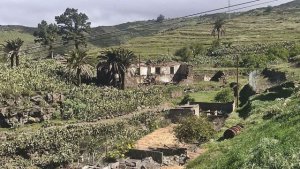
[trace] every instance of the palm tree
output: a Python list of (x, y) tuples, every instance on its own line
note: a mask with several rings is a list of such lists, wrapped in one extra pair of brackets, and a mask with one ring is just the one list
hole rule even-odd
[(86, 52), (87, 51), (76, 49), (75, 49), (70, 52), (70, 56), (67, 61), (68, 63), (67, 67), (71, 70), (72, 74), (75, 74), (77, 81), (77, 83), (78, 87), (81, 83), (81, 76), (84, 76), (89, 78), (93, 76), (92, 66), (89, 64), (88, 63), (88, 56)]
[(6, 44), (1, 46), (3, 46), (4, 53), (5, 52), (7, 53), (9, 58), (10, 58), (11, 64), (11, 68), (13, 68), (14, 62), (14, 56), (16, 59), (16, 67), (20, 66), (19, 65), (19, 53), (20, 49), (24, 42), (24, 41), (19, 38), (12, 40), (10, 40), (6, 41)]
[(113, 49), (102, 52), (100, 56), (100, 60), (101, 60), (99, 64), (103, 64), (102, 63), (101, 61), (105, 61), (107, 73), (110, 75), (107, 76), (108, 85), (112, 85), (119, 88), (124, 89), (125, 85), (124, 80), (125, 82), (125, 74), (128, 68), (132, 62), (136, 59), (136, 55), (131, 51), (126, 49), (120, 48), (116, 48), (118, 49)]
[(225, 27), (224, 29), (225, 20), (223, 18), (219, 18), (214, 22), (214, 26), (211, 34), (215, 37), (217, 33), (218, 39), (219, 40), (221, 35), (225, 35)]

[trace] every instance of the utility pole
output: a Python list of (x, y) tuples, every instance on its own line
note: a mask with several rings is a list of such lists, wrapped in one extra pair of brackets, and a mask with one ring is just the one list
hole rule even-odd
[(239, 102), (239, 57), (237, 53), (236, 56), (236, 84), (237, 82), (236, 91), (237, 89), (236, 94), (237, 94), (236, 99), (236, 108), (238, 108)]
[(231, 11), (230, 9), (231, 5), (231, 1), (229, 0), (228, 1), (228, 18), (230, 21), (231, 18), (230, 10)]
[(139, 82), (141, 85), (141, 65), (140, 54), (139, 56), (139, 73), (138, 71), (139, 78)]

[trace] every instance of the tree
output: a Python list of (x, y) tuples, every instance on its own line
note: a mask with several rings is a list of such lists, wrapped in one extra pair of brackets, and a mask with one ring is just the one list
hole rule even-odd
[(14, 62), (14, 58), (16, 58), (16, 67), (20, 66), (19, 65), (19, 53), (20, 49), (24, 42), (24, 41), (19, 38), (12, 40), (10, 40), (6, 41), (6, 44), (1, 46), (3, 46), (4, 53), (5, 52), (7, 53), (9, 58), (10, 58), (11, 64), (11, 68), (13, 68)]
[(111, 75), (107, 76), (108, 80), (108, 85), (113, 85), (114, 87), (118, 87), (124, 89), (125, 85), (125, 74), (128, 68), (132, 62), (136, 59), (136, 55), (131, 51), (126, 49), (120, 48), (115, 48), (117, 49), (113, 49), (105, 51), (101, 53), (100, 58), (101, 60), (105, 60), (107, 67), (106, 66), (107, 72)]
[(179, 56), (181, 59), (181, 61), (186, 62), (190, 61), (193, 55), (193, 52), (190, 47), (184, 46), (186, 47), (183, 47), (179, 49), (175, 52), (175, 56)]
[(215, 37), (217, 34), (218, 38), (219, 40), (221, 35), (225, 35), (225, 27), (224, 29), (225, 20), (222, 18), (216, 18), (218, 19), (214, 22), (214, 26), (211, 34)]
[(157, 20), (156, 21), (160, 23), (164, 21), (165, 20), (165, 16), (161, 14), (157, 17)]
[(53, 43), (57, 40), (58, 36), (58, 26), (55, 24), (50, 24), (48, 25), (46, 21), (42, 20), (41, 23), (38, 24), (38, 27), (37, 31), (35, 31), (33, 35), (36, 37), (35, 42), (35, 43), (39, 43), (42, 45), (49, 46), (49, 55), (52, 59), (53, 57)]
[(269, 6), (265, 9), (264, 13), (268, 14), (272, 12), (271, 11), (273, 10), (273, 7), (272, 6)]
[(183, 120), (181, 125), (175, 127), (174, 132), (175, 132), (175, 136), (179, 139), (180, 142), (193, 143), (196, 141), (197, 142), (201, 144), (207, 141), (213, 137), (215, 133), (213, 126), (206, 118), (202, 117), (191, 116)]
[(73, 8), (67, 8), (65, 12), (61, 15), (60, 16), (56, 16), (55, 19), (59, 27), (59, 32), (62, 36), (62, 39), (66, 45), (68, 43), (71, 41), (74, 41), (75, 48), (78, 50), (80, 45), (82, 45), (86, 46), (86, 34), (90, 31), (90, 27), (91, 23), (87, 21), (89, 19), (87, 15), (83, 13), (78, 13), (78, 10)]
[(193, 43), (190, 47), (190, 48), (192, 51), (193, 56), (196, 57), (197, 56), (205, 53), (205, 50), (202, 44), (196, 43), (194, 45)]
[(68, 67), (71, 71), (76, 72), (73, 74), (75, 74), (77, 81), (77, 83), (78, 87), (81, 83), (81, 76), (84, 75), (89, 78), (92, 77), (93, 73), (92, 71), (92, 67), (89, 63), (88, 65), (88, 56), (86, 52), (87, 51), (76, 49), (75, 49), (71, 51), (70, 56), (67, 61), (68, 63)]

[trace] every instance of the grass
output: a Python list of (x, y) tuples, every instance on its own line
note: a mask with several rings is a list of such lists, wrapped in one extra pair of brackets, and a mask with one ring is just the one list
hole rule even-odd
[[(222, 37), (221, 38), (223, 42), (233, 42), (234, 45), (240, 45), (254, 43), (270, 43), (276, 41), (286, 41), (299, 40), (299, 35), (300, 29), (297, 16), (300, 12), (300, 9), (292, 12), (285, 10), (284, 12), (274, 11), (271, 14), (265, 15), (257, 13), (250, 13), (237, 15), (230, 20), (226, 22), (225, 26), (226, 28), (226, 36)], [(188, 19), (184, 22), (186, 25), (177, 29), (165, 31), (152, 36), (140, 37), (134, 38), (122, 45), (122, 46), (130, 49), (144, 58), (154, 58), (160, 55), (170, 55), (174, 54), (176, 50), (186, 45), (193, 43), (200, 43), (206, 46), (211, 44), (214, 39), (210, 34), (212, 27), (213, 19), (209, 18), (191, 18), (193, 19)]]
[[(230, 127), (239, 123), (243, 123), (245, 127), (241, 134), (232, 139), (219, 142), (217, 141), (212, 141), (204, 145), (208, 150), (208, 151), (195, 160), (190, 162), (187, 167), (195, 169), (210, 168), (230, 169), (233, 168), (300, 168), (300, 145), (299, 147), (300, 138), (297, 133), (300, 128), (299, 119), (300, 121), (300, 106), (299, 108), (300, 101), (299, 97), (300, 97), (299, 89), (298, 88), (290, 98), (278, 100), (257, 100), (255, 96), (251, 102), (250, 110), (239, 110), (242, 111), (249, 111), (250, 116), (245, 119), (241, 119), (238, 113), (233, 113), (226, 122), (224, 129)], [(218, 136), (222, 136), (222, 132), (220, 132)]]
[(192, 93), (190, 94), (191, 98), (195, 99), (196, 102), (213, 102), (214, 100), (215, 95), (220, 91), (199, 91), (201, 92)]
[(25, 46), (27, 44), (32, 44), (34, 42), (34, 38), (33, 35), (16, 30), (11, 30), (9, 31), (0, 31), (0, 44), (6, 43), (5, 42), (5, 41), (14, 39), (19, 38), (21, 38), (24, 42)]

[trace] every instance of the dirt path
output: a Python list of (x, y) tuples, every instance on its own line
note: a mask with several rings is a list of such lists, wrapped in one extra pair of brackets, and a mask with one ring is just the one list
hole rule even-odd
[[(188, 157), (192, 160), (196, 158), (207, 150), (201, 149), (194, 145), (185, 144), (178, 142), (173, 132), (173, 129), (176, 125), (173, 124), (167, 127), (158, 129), (151, 133), (145, 136), (136, 142), (135, 147), (138, 149), (144, 149), (142, 150), (161, 148), (172, 147), (176, 147), (187, 148), (188, 152), (187, 150)], [(162, 169), (183, 169), (184, 167), (185, 166), (173, 165), (171, 166), (163, 166)]]

